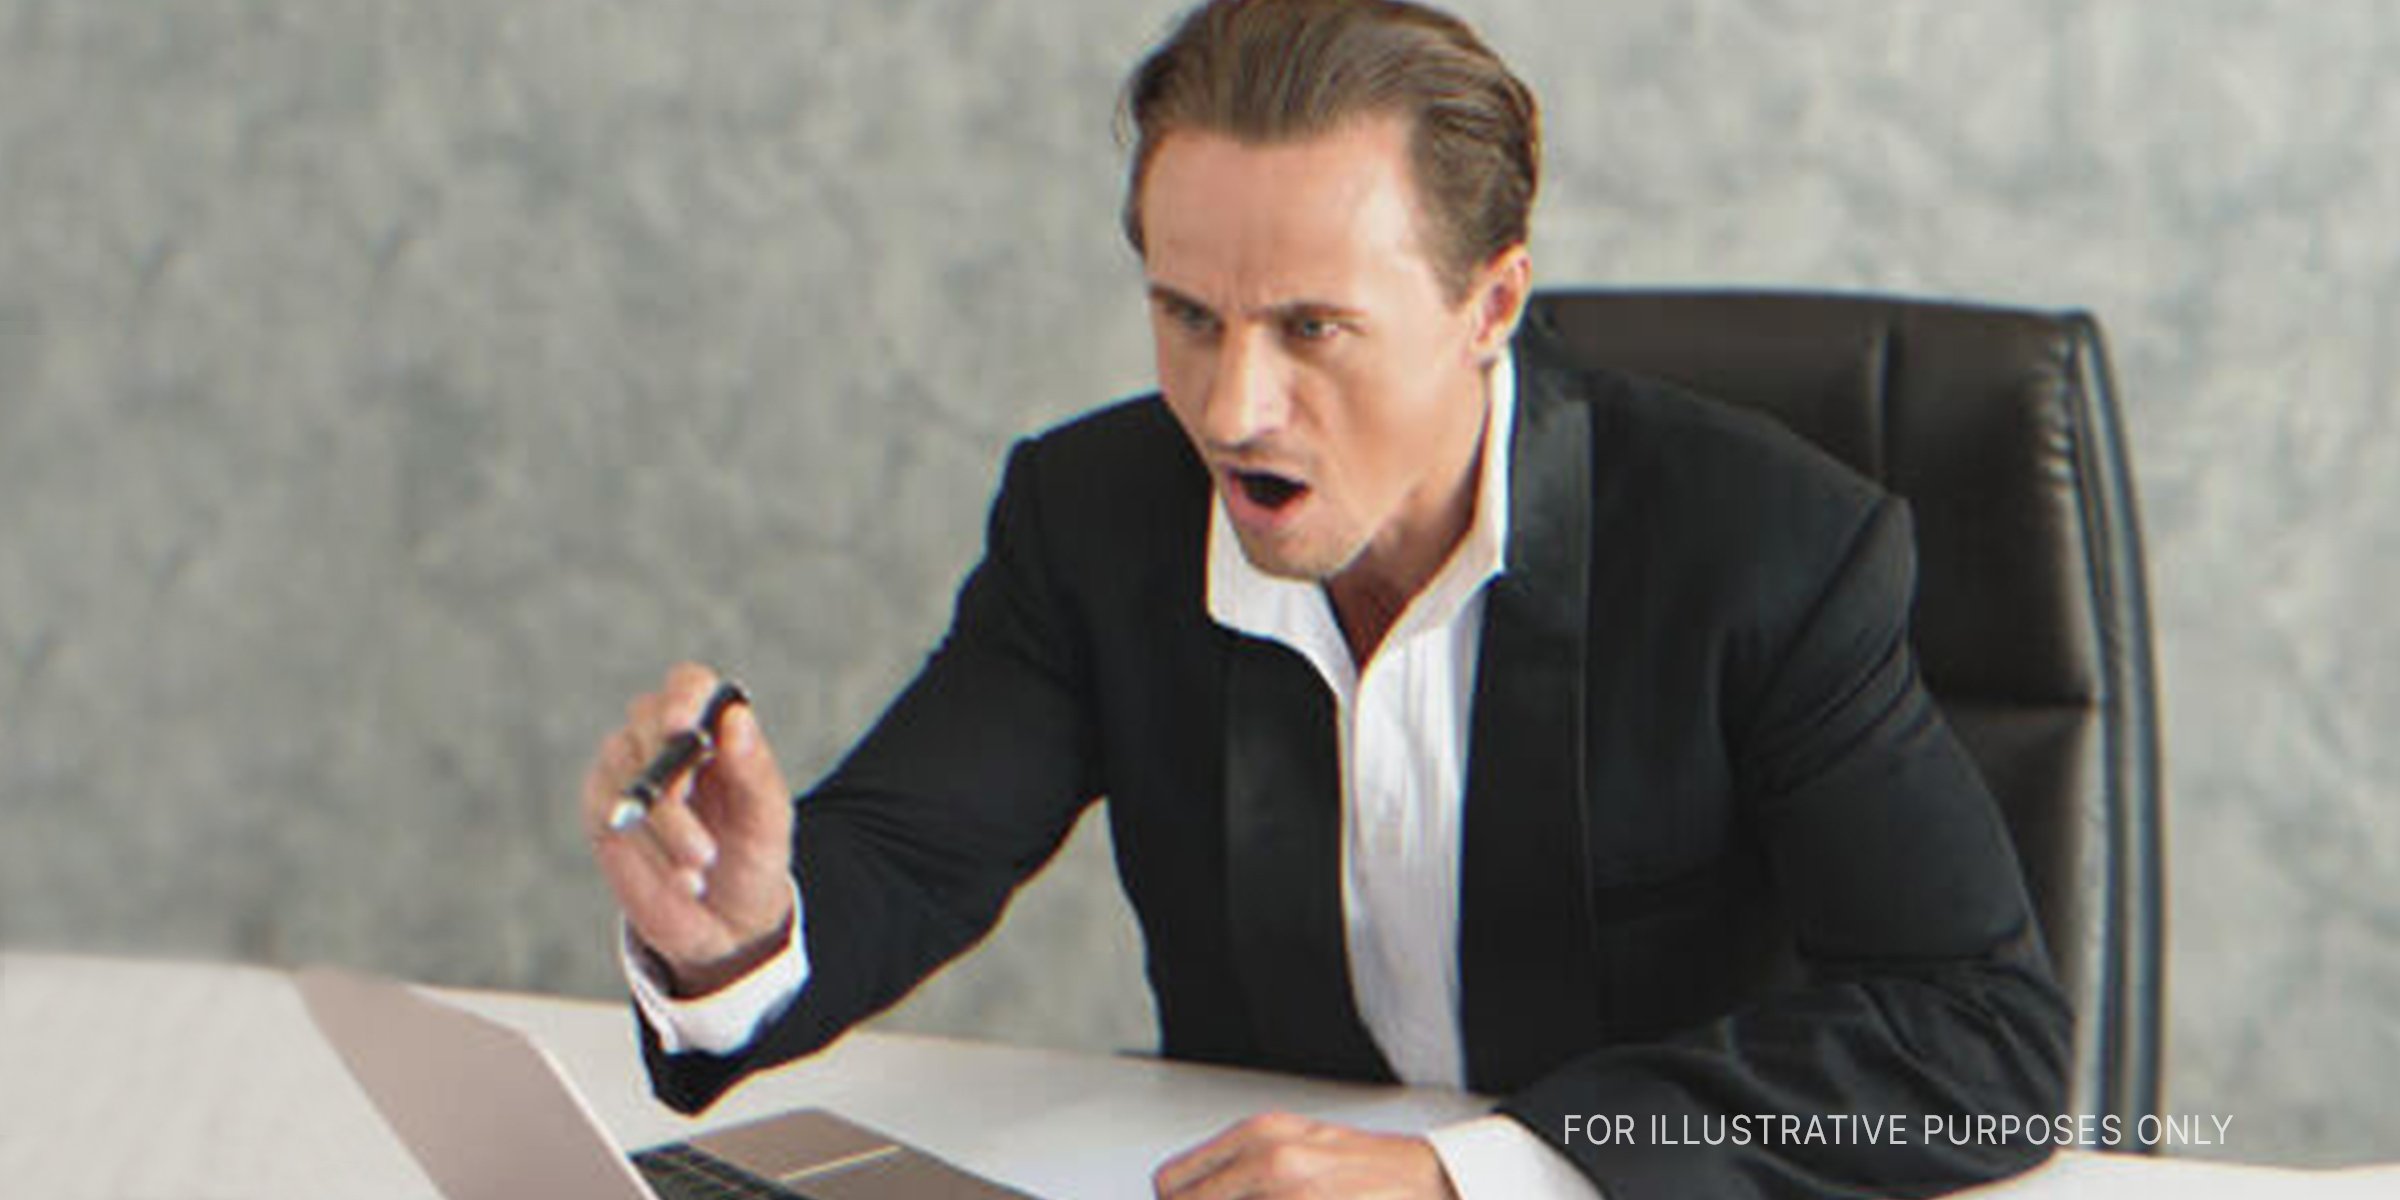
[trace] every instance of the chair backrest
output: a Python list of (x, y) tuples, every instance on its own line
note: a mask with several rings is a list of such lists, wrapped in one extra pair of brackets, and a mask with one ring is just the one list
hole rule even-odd
[(2038, 312), (1883, 297), (1762, 292), (1553, 291), (1537, 295), (1528, 316), (1576, 360), (1671, 382), (1726, 402), (1765, 411), (1911, 503), (1922, 561), (1914, 634), (1928, 684), (2003, 805), (2062, 984), (2079, 1015), (2070, 1102), (2077, 1113), (2117, 1115), (2127, 1127), (2158, 1108), (2162, 945), (2161, 789), (2152, 653), (2136, 507), (2100, 331), (2088, 314)]

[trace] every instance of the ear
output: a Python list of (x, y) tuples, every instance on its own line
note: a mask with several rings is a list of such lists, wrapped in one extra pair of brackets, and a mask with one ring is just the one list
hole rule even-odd
[(1498, 358), (1514, 335), (1530, 297), (1531, 277), (1529, 253), (1521, 242), (1497, 253), (1478, 272), (1468, 300), (1475, 320), (1472, 354), (1478, 363), (1488, 363)]

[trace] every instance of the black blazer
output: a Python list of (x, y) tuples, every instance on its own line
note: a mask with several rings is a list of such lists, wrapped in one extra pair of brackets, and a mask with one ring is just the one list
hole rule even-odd
[[(1923, 1194), (2019, 1169), (2040, 1157), (2028, 1144), (1921, 1144), (1921, 1114), (2060, 1112), (2071, 1019), (2050, 975), (1997, 806), (1920, 683), (1907, 635), (1915, 556), (1905, 507), (1768, 421), (1642, 382), (1564, 367), (1531, 333), (1521, 336), (1507, 568), (1489, 587), (1470, 739), (1460, 909), (1462, 1021), (1470, 1083), (1577, 1162), (1611, 1197)], [(897, 998), (989, 930), (1015, 886), (1047, 860), (1088, 802), (1105, 794), (1122, 882), (1139, 915), (1165, 1055), (1370, 1080), (1391, 1078), (1349, 992), (1339, 888), (1340, 803), (1331, 695), (1296, 652), (1216, 626), (1204, 611), (1209, 479), (1163, 404), (1153, 396), (1104, 409), (1016, 446), (947, 639), (850, 756), (799, 804), (795, 848), (813, 976), (796, 1004), (739, 1055), (664, 1055), (648, 1029), (643, 1040), (658, 1095), (696, 1111), (748, 1072), (811, 1052)], [(1906, 1144), (1658, 1145), (1651, 1117), (1680, 1139), (1683, 1118), (1840, 1113), (1909, 1114)], [(1562, 1142), (1565, 1115), (1633, 1114), (1633, 1144)]]

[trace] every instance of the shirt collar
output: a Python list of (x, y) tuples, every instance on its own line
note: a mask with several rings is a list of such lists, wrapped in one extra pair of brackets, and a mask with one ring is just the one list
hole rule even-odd
[[(1285, 643), (1309, 658), (1329, 679), (1347, 678), (1354, 669), (1321, 584), (1275, 577), (1257, 568), (1244, 556), (1220, 497), (1212, 502), (1206, 561), (1208, 613), (1215, 622), (1240, 633)], [(1512, 348), (1495, 360), (1486, 377), (1488, 403), (1474, 513), (1469, 527), (1447, 561), (1403, 611), (1388, 640), (1452, 622), (1485, 583), (1505, 570), (1513, 419), (1518, 397)]]

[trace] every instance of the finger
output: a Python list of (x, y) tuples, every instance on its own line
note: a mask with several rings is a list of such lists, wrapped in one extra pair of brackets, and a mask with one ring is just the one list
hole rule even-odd
[(676, 907), (687, 907), (704, 892), (699, 872), (682, 862), (643, 826), (620, 832), (612, 831), (593, 846), (594, 857), (615, 887), (628, 907), (655, 905), (654, 895), (674, 896)]
[(663, 692), (654, 691), (637, 694), (626, 703), (624, 727), (632, 738), (635, 768), (655, 757), (670, 732), (664, 724), (663, 714), (666, 697)]
[(701, 777), (694, 801), (723, 845), (750, 864), (777, 866), (788, 860), (792, 802), (785, 779), (751, 707), (737, 703), (721, 717), (716, 753)]
[(650, 807), (646, 819), (640, 824), (678, 867), (703, 872), (714, 865), (719, 854), (718, 840), (688, 801), (689, 784), (677, 786)]
[[(638, 791), (650, 805), (686, 798), (695, 778), (713, 756), (719, 696), (741, 697), (740, 688), (719, 679), (716, 673), (698, 664), (684, 663), (670, 669), (661, 690), (636, 697), (627, 707), (627, 727), (632, 733), (640, 767), (627, 775), (628, 795)], [(669, 834), (666, 845), (688, 861), (699, 862), (708, 858), (709, 846), (685, 829)]]
[[(651, 809), (668, 796), (654, 794), (650, 805), (627, 806), (635, 797), (630, 781), (650, 773), (641, 763), (638, 733), (630, 726), (605, 738), (586, 774), (582, 791), (581, 817), (587, 839), (596, 840), (606, 834), (644, 835)], [(687, 838), (661, 843), (670, 853), (695, 860), (704, 858), (712, 848)]]
[(697, 873), (679, 864), (645, 829), (605, 833), (592, 842), (592, 856), (626, 916), (648, 940), (684, 943), (692, 936), (692, 924), (705, 921), (710, 915), (698, 905), (698, 895), (705, 883)]
[(1178, 1200), (1194, 1194), (1195, 1189), (1232, 1164), (1256, 1135), (1253, 1121), (1244, 1121), (1228, 1128), (1206, 1141), (1168, 1160), (1158, 1168), (1153, 1177), (1154, 1189), (1161, 1200), (1172, 1197)]
[(630, 727), (619, 729), (602, 740), (587, 768), (581, 791), (580, 818), (587, 839), (596, 845), (611, 829), (611, 818), (623, 796), (623, 783), (634, 776), (642, 760), (635, 735)]
[(682, 662), (668, 669), (658, 690), (637, 695), (626, 706), (626, 727), (634, 732), (642, 763), (652, 760), (675, 732), (693, 729), (720, 680), (715, 672), (698, 663)]
[(691, 662), (682, 662), (670, 668), (659, 696), (661, 701), (658, 716), (667, 731), (697, 728), (709, 700), (722, 682), (721, 675), (706, 666)]
[(1249, 1146), (1211, 1164), (1205, 1172), (1178, 1182), (1162, 1186), (1157, 1194), (1164, 1200), (1251, 1200), (1269, 1195), (1270, 1180), (1261, 1163), (1262, 1156), (1270, 1152), (1267, 1148)]
[[(637, 757), (630, 732), (622, 729), (605, 740), (586, 773), (581, 807), (582, 825), (594, 854), (624, 905), (641, 904), (634, 889), (652, 882), (624, 874), (641, 868), (645, 876), (670, 880), (669, 886), (694, 897), (705, 888), (705, 868), (716, 849), (703, 830), (695, 835), (690, 812), (679, 807), (654, 809), (651, 818), (620, 828), (611, 823), (623, 798), (620, 783)], [(631, 857), (619, 843), (637, 848)], [(658, 816), (666, 817), (662, 830)]]
[(649, 838), (619, 836), (595, 848), (595, 858), (617, 897), (625, 919), (637, 938), (671, 963), (706, 961), (725, 954), (729, 942), (713, 913), (694, 897), (690, 873), (674, 866)]
[(611, 828), (610, 819), (622, 801), (626, 783), (637, 775), (650, 756), (643, 746), (645, 731), (654, 732), (666, 698), (660, 692), (634, 698), (627, 706), (628, 724), (602, 740), (586, 773), (579, 816), (596, 863), (636, 937), (670, 962), (702, 962), (724, 955), (732, 944), (718, 915), (701, 900), (709, 882), (695, 860), (706, 861), (715, 851), (682, 799), (689, 781), (681, 781), (646, 818), (622, 829)]
[(1218, 1200), (1283, 1194), (1286, 1186), (1303, 1181), (1313, 1169), (1301, 1160), (1309, 1154), (1309, 1145), (1337, 1132), (1339, 1128), (1288, 1112), (1270, 1111), (1245, 1119), (1191, 1153), (1193, 1172), (1178, 1182), (1175, 1200)]
[(691, 811), (698, 814), (716, 840), (717, 860), (707, 871), (708, 903), (734, 929), (762, 935), (783, 927), (790, 917), (793, 807), (789, 792), (751, 710), (738, 704), (723, 713), (719, 751), (699, 777), (691, 798)]

